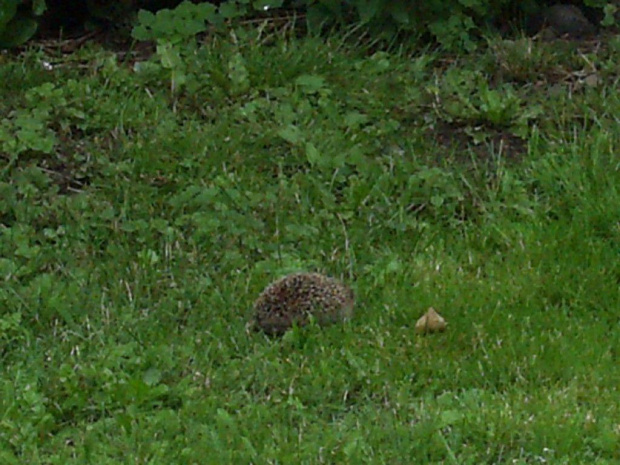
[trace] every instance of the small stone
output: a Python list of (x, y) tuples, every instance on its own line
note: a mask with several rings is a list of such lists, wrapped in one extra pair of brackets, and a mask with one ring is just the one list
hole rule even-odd
[(544, 16), (545, 21), (548, 25), (558, 36), (567, 36), (573, 38), (581, 38), (594, 34), (596, 29), (592, 23), (586, 18), (581, 9), (574, 5), (568, 4), (556, 4), (546, 9)]
[(601, 82), (600, 78), (599, 77), (596, 73), (594, 73), (585, 77), (584, 80), (585, 85), (589, 87), (597, 87)]

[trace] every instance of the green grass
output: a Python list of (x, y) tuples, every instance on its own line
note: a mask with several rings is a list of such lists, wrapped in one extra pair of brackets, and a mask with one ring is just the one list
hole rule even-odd
[[(509, 463), (620, 464), (620, 365), (618, 361), (620, 296), (620, 141), (614, 43), (588, 58), (598, 64), (601, 84), (594, 88), (556, 79), (558, 70), (578, 70), (586, 66), (560, 45), (534, 43), (531, 55), (504, 58), (496, 47), (453, 61), (438, 54), (368, 53), (335, 40), (277, 38), (263, 44), (250, 34), (237, 44), (219, 39), (183, 54), (185, 87), (172, 94), (170, 71), (160, 66), (157, 56), (136, 68), (95, 47), (68, 57), (50, 57), (34, 50), (6, 61), (0, 70), (0, 138), (3, 166), (0, 172), (0, 463), (99, 463), (437, 463), (456, 464)], [(317, 270), (344, 278), (358, 295), (355, 318), (344, 326), (296, 328), (277, 340), (246, 331), (253, 300), (271, 280), (293, 270)], [(446, 333), (419, 337), (414, 323), (432, 305), (450, 323)], [(54, 63), (52, 72), (41, 69), (42, 59)], [(533, 87), (531, 79), (550, 81)]]

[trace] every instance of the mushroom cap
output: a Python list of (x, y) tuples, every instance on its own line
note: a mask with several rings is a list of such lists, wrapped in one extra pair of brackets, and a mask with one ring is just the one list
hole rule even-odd
[(417, 321), (415, 327), (415, 331), (422, 334), (427, 333), (438, 332), (445, 331), (447, 324), (444, 318), (431, 306), (426, 313)]

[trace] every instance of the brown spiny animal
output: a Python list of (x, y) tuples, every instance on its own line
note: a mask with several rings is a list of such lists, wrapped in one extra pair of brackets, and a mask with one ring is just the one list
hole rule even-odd
[(255, 329), (261, 330), (270, 335), (280, 335), (284, 333), (295, 324), (302, 326), (308, 323), (310, 314), (319, 325), (324, 325), (344, 321), (352, 316), (354, 303), (354, 294), (352, 290), (335, 279), (316, 273), (296, 273), (284, 277), (269, 285), (262, 293), (254, 303), (255, 321)]

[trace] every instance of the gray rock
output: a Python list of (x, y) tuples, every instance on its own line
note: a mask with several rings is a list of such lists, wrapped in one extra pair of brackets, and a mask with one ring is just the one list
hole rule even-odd
[(544, 14), (545, 23), (559, 36), (568, 36), (572, 38), (582, 38), (592, 35), (596, 32), (596, 28), (585, 16), (581, 10), (577, 6), (568, 4), (557, 4), (548, 8)]

